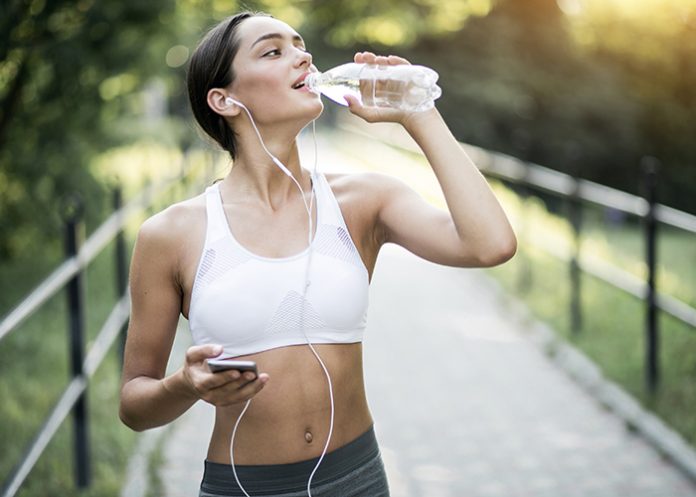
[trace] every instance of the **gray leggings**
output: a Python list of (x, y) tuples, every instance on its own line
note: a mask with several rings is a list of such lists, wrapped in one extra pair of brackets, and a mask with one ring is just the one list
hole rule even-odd
[[(327, 454), (326, 455), (313, 479), (311, 489), (312, 497), (389, 497), (388, 483), (373, 429), (348, 444)], [(236, 471), (241, 483), (251, 497), (307, 497), (307, 480), (318, 458), (297, 463), (276, 465), (250, 466), (236, 465)], [(199, 497), (245, 497), (235, 481), (231, 466), (206, 461), (204, 474)]]

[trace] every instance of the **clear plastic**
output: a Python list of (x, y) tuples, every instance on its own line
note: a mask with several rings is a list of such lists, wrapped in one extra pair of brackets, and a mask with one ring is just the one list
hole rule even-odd
[(336, 67), (323, 73), (312, 73), (306, 77), (305, 84), (310, 90), (323, 95), (341, 105), (348, 105), (343, 95), (352, 95), (359, 99), (363, 105), (368, 106), (395, 108), (410, 111), (424, 111), (434, 107), (434, 100), (441, 96), (441, 89), (436, 83), (439, 76), (434, 70), (423, 66), (403, 64), (395, 65), (379, 65), (348, 63)]

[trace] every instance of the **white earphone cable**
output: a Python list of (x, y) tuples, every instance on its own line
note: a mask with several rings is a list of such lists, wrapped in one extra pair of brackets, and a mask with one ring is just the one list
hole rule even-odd
[[(310, 283), (310, 271), (313, 248), (310, 240), (310, 247), (306, 267), (304, 293), (303, 294), (301, 314), (301, 329), (309, 347), (315, 356), (321, 367), (326, 377), (329, 390), (330, 406), (330, 417), (329, 430), (325, 445), (315, 467), (309, 476), (307, 487), (308, 497), (312, 497), (311, 490), (311, 483), (315, 474), (324, 458), (328, 450), (333, 432), (335, 409), (332, 382), (328, 369), (307, 336), (304, 324), (304, 308), (306, 300), (306, 292)], [(317, 148), (315, 121), (312, 121), (313, 132), (314, 158), (313, 178), (316, 178), (317, 159), (318, 155)], [(312, 219), (310, 214), (310, 234), (312, 231)], [(310, 213), (311, 211), (311, 201), (310, 203)], [(310, 198), (313, 200), (314, 196)]]
[(236, 421), (234, 426), (231, 438), (230, 447), (230, 462), (233, 472), (234, 477), (241, 491), (244, 493), (245, 497), (251, 497), (246, 491), (244, 487), (242, 486), (236, 471), (236, 468), (234, 462), (234, 456), (233, 451), (235, 435), (242, 418), (250, 405), (251, 399), (248, 399), (245, 404)]
[[(311, 482), (326, 454), (331, 440), (334, 424), (334, 398), (331, 378), (326, 366), (307, 336), (304, 324), (305, 306), (307, 291), (311, 283), (310, 278), (310, 270), (313, 251), (313, 233), (314, 229), (312, 216), (312, 212), (315, 195), (316, 172), (318, 159), (315, 121), (312, 121), (312, 127), (314, 147), (314, 163), (311, 175), (311, 189), (309, 205), (307, 202), (301, 185), (288, 169), (268, 150), (249, 110), (241, 102), (233, 101), (245, 110), (264, 150), (278, 167), (293, 181), (298, 188), (308, 216), (308, 252), (300, 311), (300, 327), (309, 347), (319, 363), (327, 379), (330, 402), (330, 419), (328, 435), (324, 448), (314, 468), (309, 477), (307, 487), (308, 497), (312, 497), (311, 490)], [(251, 399), (248, 399), (237, 419), (234, 426), (230, 442), (230, 460), (235, 480), (240, 489), (246, 497), (251, 497), (246, 491), (239, 480), (234, 463), (234, 442), (237, 430), (242, 418), (249, 407)]]

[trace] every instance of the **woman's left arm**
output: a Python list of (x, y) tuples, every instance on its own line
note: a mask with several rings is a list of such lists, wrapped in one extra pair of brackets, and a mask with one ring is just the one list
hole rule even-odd
[(516, 237), (502, 208), (483, 176), (455, 138), (437, 110), (409, 114), (402, 122), (405, 129), (423, 151), (436, 176), (444, 194), (449, 213), (431, 207), (404, 185), (395, 186), (389, 189), (380, 211), (379, 218), (387, 235), (387, 241), (394, 241), (435, 262), (463, 266), (491, 266), (505, 262), (513, 256), (516, 250)]
[[(517, 244), (515, 235), (503, 210), (483, 176), (455, 138), (436, 108), (421, 112), (406, 112), (398, 110), (363, 106), (354, 97), (347, 97), (351, 112), (369, 122), (396, 122), (402, 125), (423, 151), (439, 182), (448, 207), (448, 213), (433, 207), (402, 182), (385, 176), (379, 176), (377, 188), (380, 199), (377, 208), (377, 231), (381, 242), (393, 242), (430, 261), (453, 266), (480, 267), (497, 265), (509, 260), (516, 251)], [(356, 53), (355, 62), (388, 65), (408, 64), (407, 60), (397, 56), (381, 57), (368, 52)]]

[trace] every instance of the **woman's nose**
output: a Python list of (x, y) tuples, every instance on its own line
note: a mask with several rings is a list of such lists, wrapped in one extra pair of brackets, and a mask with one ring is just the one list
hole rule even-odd
[(298, 48), (297, 51), (298, 51), (298, 55), (296, 63), (299, 67), (300, 66), (304, 64), (308, 66), (312, 65), (312, 56), (309, 52), (302, 50)]

